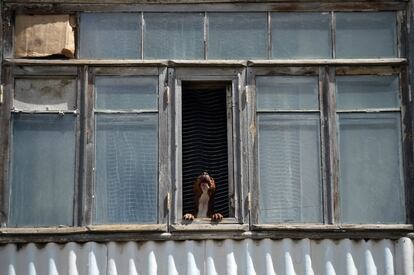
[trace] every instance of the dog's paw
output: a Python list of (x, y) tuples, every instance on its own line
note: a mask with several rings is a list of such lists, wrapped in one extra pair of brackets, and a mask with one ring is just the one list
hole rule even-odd
[(195, 216), (189, 213), (188, 213), (184, 215), (183, 218), (185, 220), (194, 220), (195, 217), (193, 217)]
[(223, 219), (223, 215), (219, 213), (216, 213), (212, 215), (212, 220), (215, 221), (221, 221)]

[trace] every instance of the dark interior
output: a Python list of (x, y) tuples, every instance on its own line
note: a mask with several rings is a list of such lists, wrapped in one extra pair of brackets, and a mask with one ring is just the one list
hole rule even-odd
[(207, 172), (215, 179), (216, 185), (215, 203), (214, 210), (220, 213), (225, 217), (229, 217), (228, 178), (228, 146), (227, 127), (228, 123), (226, 105), (226, 86), (229, 84), (225, 82), (184, 82), (182, 86), (182, 153), (183, 197), (183, 213), (192, 213), (194, 208), (194, 203), (193, 184), (196, 178), (203, 172)]

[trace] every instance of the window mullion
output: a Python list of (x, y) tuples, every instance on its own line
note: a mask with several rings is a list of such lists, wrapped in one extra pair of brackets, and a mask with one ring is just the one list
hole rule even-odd
[(167, 68), (160, 68), (158, 86), (158, 133), (159, 137), (158, 148), (158, 197), (159, 195), (158, 202), (158, 223), (167, 224), (168, 222), (168, 216), (170, 208), (169, 201), (169, 189), (171, 185), (170, 168), (169, 132), (168, 115), (170, 113), (169, 96), (169, 88), (167, 82)]
[(5, 65), (2, 69), (2, 80), (1, 82), (3, 86), (3, 101), (0, 107), (0, 140), (2, 145), (1, 147), (0, 170), (2, 172), (0, 178), (0, 227), (6, 226), (8, 221), (9, 205), (9, 172), (10, 148), (11, 125), (10, 127), (11, 119), (11, 112), (10, 112), (12, 101), (13, 95), (13, 91), (12, 87), (13, 79), (11, 72), (11, 67)]
[(169, 124), (170, 122), (169, 130), (170, 150), (171, 156), (169, 160), (170, 161), (171, 179), (171, 196), (170, 194), (171, 201), (169, 206), (170, 208), (170, 224), (175, 224), (180, 220), (182, 212), (182, 177), (181, 173), (182, 169), (181, 150), (181, 81), (177, 81), (175, 71), (173, 68), (168, 68), (168, 73), (169, 101), (170, 109)]
[(73, 220), (73, 225), (78, 226), (82, 224), (82, 177), (82, 173), (80, 168), (83, 161), (83, 147), (82, 145), (83, 139), (81, 138), (83, 134), (82, 127), (82, 120), (79, 114), (82, 108), (82, 104), (83, 100), (82, 95), (85, 93), (82, 93), (83, 81), (83, 72), (82, 68), (78, 68), (77, 82), (76, 87), (76, 108), (74, 112), (76, 116), (75, 141), (75, 181), (74, 186), (73, 211), (74, 215)]
[(248, 167), (248, 175), (249, 189), (246, 198), (248, 210), (245, 212), (249, 213), (249, 219), (250, 229), (255, 224), (259, 224), (259, 216), (260, 212), (259, 208), (259, 195), (258, 176), (259, 172), (258, 159), (258, 147), (257, 140), (258, 136), (257, 131), (252, 129), (257, 129), (256, 106), (256, 96), (255, 73), (252, 68), (248, 68), (247, 73), (247, 85), (244, 92), (245, 96), (245, 102), (247, 111), (247, 115), (244, 117), (247, 119), (246, 123), (241, 123), (247, 127), (243, 130), (247, 133)]
[(324, 222), (328, 224), (335, 224), (339, 219), (339, 205), (338, 182), (339, 177), (338, 174), (338, 152), (337, 129), (335, 106), (336, 99), (335, 99), (334, 68), (326, 67), (320, 67), (320, 73), (319, 77), (320, 85), (320, 95), (322, 138), (322, 167), (323, 171), (324, 215)]
[(93, 110), (94, 100), (94, 72), (86, 66), (84, 66), (83, 70), (84, 84), (83, 95), (84, 103), (81, 105), (84, 109), (82, 120), (83, 130), (82, 138), (84, 139), (82, 143), (84, 158), (83, 156), (84, 162), (82, 167), (83, 173), (83, 202), (83, 220), (82, 225), (88, 225), (92, 224), (93, 201), (94, 175), (94, 156), (95, 152), (94, 139), (95, 134), (94, 127), (94, 114)]
[(412, 122), (414, 113), (413, 112), (413, 104), (410, 93), (408, 83), (408, 78), (407, 69), (403, 68), (400, 75), (401, 99), (401, 120), (403, 132), (402, 133), (403, 138), (402, 142), (403, 162), (403, 170), (405, 195), (406, 203), (406, 223), (412, 224), (414, 220), (414, 185), (412, 184), (414, 181), (414, 167), (413, 160), (414, 162), (413, 154), (413, 126)]

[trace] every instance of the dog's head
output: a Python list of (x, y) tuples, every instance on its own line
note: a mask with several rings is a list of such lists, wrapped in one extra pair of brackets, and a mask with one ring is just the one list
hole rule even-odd
[(202, 174), (198, 176), (195, 182), (194, 187), (196, 189), (200, 190), (201, 192), (205, 192), (210, 191), (210, 192), (215, 190), (215, 182), (213, 178), (206, 172), (203, 172)]

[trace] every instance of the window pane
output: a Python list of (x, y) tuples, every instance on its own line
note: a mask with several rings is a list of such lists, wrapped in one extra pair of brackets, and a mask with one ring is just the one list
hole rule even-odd
[(157, 218), (157, 164), (158, 160), (157, 153), (157, 116), (153, 114), (144, 115), (97, 115), (96, 122), (96, 167), (95, 190), (95, 223), (155, 223)]
[(329, 13), (272, 13), (272, 30), (272, 58), (331, 58), (331, 39), (330, 24), (331, 18)]
[(319, 109), (318, 104), (318, 77), (290, 76), (288, 77), (284, 76), (261, 76), (256, 78), (257, 104), (257, 110), (315, 110)]
[(348, 110), (376, 108), (399, 108), (399, 80), (398, 76), (339, 76), (336, 78), (337, 92), (337, 109), (348, 109)]
[(141, 38), (140, 15), (132, 13), (82, 13), (80, 19), (80, 58), (111, 58), (132, 59), (136, 59), (141, 57), (140, 53), (141, 49), (140, 44)]
[(209, 21), (208, 46), (208, 59), (238, 59), (259, 58), (263, 59), (267, 58), (267, 20), (266, 13), (209, 13), (208, 16)]
[(75, 117), (71, 115), (60, 116), (56, 115), (16, 115), (13, 119), (12, 162), (11, 189), (10, 216), (9, 226), (36, 226), (73, 225), (73, 207), (74, 185), (75, 157)]
[(336, 58), (355, 58), (370, 57), (374, 58), (379, 57), (395, 57), (397, 54), (396, 47), (397, 43), (396, 24), (396, 16), (394, 12), (378, 12), (376, 13), (362, 12), (356, 13), (336, 13)]
[(259, 114), (258, 118), (259, 126), (259, 171), (260, 193), (260, 223), (301, 222), (322, 222), (321, 178), (320, 173), (320, 154), (319, 115), (295, 115)]
[(405, 223), (404, 200), (404, 194), (402, 178), (400, 120), (400, 114), (393, 113), (385, 114), (343, 114), (339, 116), (340, 132), (340, 181), (341, 211), (342, 221), (346, 223)]
[(163, 58), (188, 59), (204, 59), (204, 14), (200, 13), (193, 14), (177, 13), (145, 13), (144, 38), (144, 58), (150, 59)]
[(158, 77), (97, 77), (95, 86), (96, 88), (96, 108), (99, 109), (122, 110), (147, 109), (156, 109), (157, 103)]
[(37, 110), (41, 111), (46, 110), (60, 110), (58, 111), (72, 110), (76, 109), (76, 81), (73, 79), (16, 79), (15, 82), (14, 101), (13, 106), (19, 110)]

